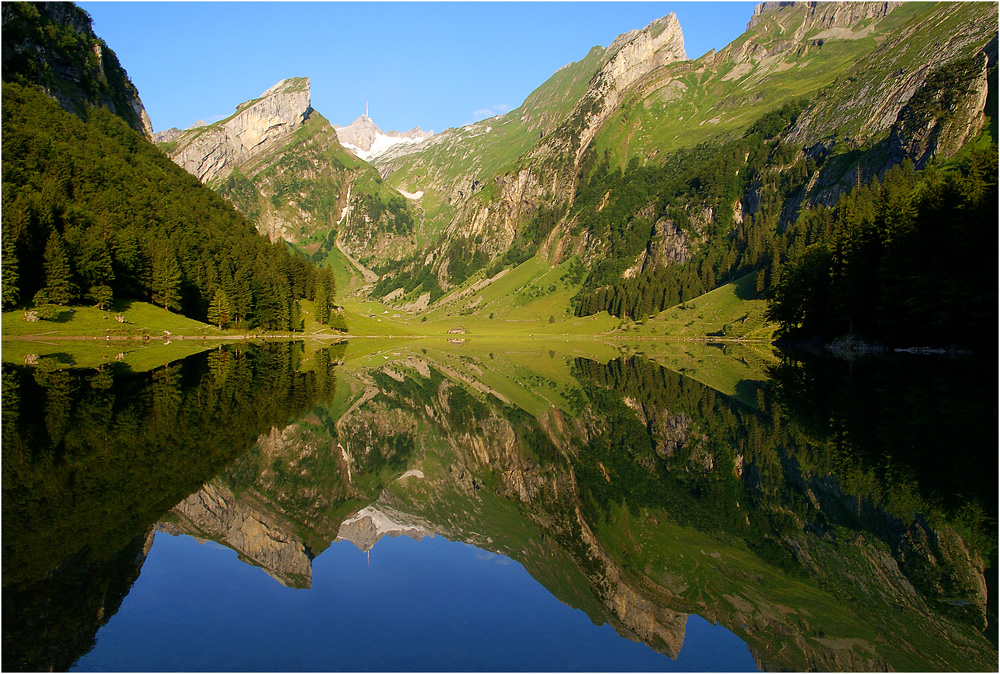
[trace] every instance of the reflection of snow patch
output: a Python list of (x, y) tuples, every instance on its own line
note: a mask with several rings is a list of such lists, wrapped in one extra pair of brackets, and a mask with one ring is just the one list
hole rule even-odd
[(422, 198), (423, 194), (422, 190), (415, 193), (410, 193), (404, 190), (397, 188), (397, 189), (402, 195), (408, 199), (415, 200)]

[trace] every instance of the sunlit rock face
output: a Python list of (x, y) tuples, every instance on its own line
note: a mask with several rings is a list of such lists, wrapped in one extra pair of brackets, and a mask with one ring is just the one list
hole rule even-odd
[(766, 16), (784, 7), (805, 7), (806, 11), (801, 22), (794, 26), (796, 40), (800, 40), (808, 33), (814, 30), (847, 27), (854, 27), (864, 21), (883, 18), (895, 9), (901, 2), (829, 2), (825, 3), (771, 1), (758, 3), (747, 26), (748, 31), (766, 18)]
[(620, 35), (606, 50), (603, 65), (591, 80), (589, 89), (560, 128), (540, 142), (529, 154), (530, 167), (494, 177), (500, 198), (482, 205), (470, 203), (459, 219), (472, 236), (482, 236), (487, 248), (502, 250), (510, 246), (521, 223), (548, 194), (572, 200), (575, 189), (575, 177), (584, 153), (598, 132), (632, 89), (649, 74), (669, 64), (687, 60), (681, 27), (675, 15), (671, 13), (643, 28)]
[(227, 175), (233, 168), (288, 140), (289, 136), (305, 122), (311, 110), (310, 78), (290, 78), (281, 81), (254, 99), (238, 106), (236, 114), (228, 119), (211, 125), (190, 128), (175, 136), (176, 145), (169, 153), (173, 161), (204, 183)]

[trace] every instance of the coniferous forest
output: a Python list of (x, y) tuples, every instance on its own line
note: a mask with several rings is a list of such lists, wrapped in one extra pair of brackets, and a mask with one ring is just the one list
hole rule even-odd
[(769, 317), (780, 325), (779, 332), (790, 339), (826, 338), (850, 334), (902, 344), (986, 344), (995, 341), (997, 290), (997, 153), (995, 147), (982, 151), (975, 150), (956, 170), (945, 173), (932, 166), (917, 174), (910, 163), (889, 170), (882, 179), (858, 186), (831, 207), (820, 207), (804, 212), (790, 234), (790, 246), (802, 252), (787, 265), (769, 303)]
[[(801, 104), (790, 104), (761, 118), (738, 140), (680, 151), (662, 165), (608, 170), (606, 161), (591, 162), (576, 203), (579, 221), (610, 241), (611, 253), (595, 265), (575, 300), (578, 317), (601, 312), (639, 320), (751, 273), (757, 297), (769, 299), (769, 319), (779, 324), (779, 335), (789, 340), (830, 339), (847, 334), (894, 344), (975, 345), (993, 339), (997, 303), (996, 262), (997, 145), (968, 148), (961, 158), (942, 168), (933, 162), (918, 172), (909, 160), (856, 185), (832, 205), (803, 206), (793, 219), (786, 210), (822, 165), (821, 160), (793, 161), (799, 149), (778, 140), (801, 112)], [(655, 214), (662, 214), (690, 239), (705, 238), (688, 261), (648, 270), (628, 279), (622, 272), (646, 247)], [(757, 213), (737, 221), (718, 218), (710, 231), (698, 232), (691, 218), (691, 203), (721, 213), (771, 167), (791, 160), (792, 167), (776, 176)], [(645, 220), (639, 205), (651, 202), (650, 217)], [(618, 196), (604, 208), (601, 200), (606, 193)]]
[[(270, 244), (224, 200), (174, 164), (164, 154), (105, 107), (88, 107), (85, 121), (64, 111), (55, 101), (36, 89), (6, 81), (3, 85), (3, 309), (35, 305), (44, 318), (47, 307), (87, 302), (108, 309), (118, 299), (144, 300), (195, 319), (234, 324), (241, 327), (292, 330), (302, 329), (297, 299), (314, 299), (319, 273), (315, 265), (283, 244)], [(332, 277), (324, 274), (322, 295), (333, 298)]]

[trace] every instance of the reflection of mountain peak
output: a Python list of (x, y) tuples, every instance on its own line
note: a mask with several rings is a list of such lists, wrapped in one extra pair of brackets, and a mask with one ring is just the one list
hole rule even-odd
[(398, 513), (389, 514), (373, 505), (360, 510), (355, 516), (344, 520), (338, 532), (337, 541), (345, 540), (349, 541), (364, 552), (368, 551), (384, 536), (396, 537), (404, 534), (417, 541), (421, 540), (425, 535), (433, 537), (432, 533), (422, 524), (402, 522)]
[(158, 524), (157, 529), (173, 535), (188, 534), (200, 539), (216, 540), (236, 550), (242, 559), (260, 567), (279, 582), (291, 588), (311, 588), (311, 556), (300, 538), (290, 530), (289, 525), (252, 498), (235, 496), (224, 484), (209, 483), (174, 507), (171, 513), (176, 522)]

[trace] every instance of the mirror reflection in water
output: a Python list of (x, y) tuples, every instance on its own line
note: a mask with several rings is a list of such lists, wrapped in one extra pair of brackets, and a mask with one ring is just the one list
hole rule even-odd
[(994, 384), (985, 368), (960, 360), (801, 361), (743, 347), (673, 346), (650, 350), (536, 342), (523, 344), (470, 340), (460, 346), (426, 339), (368, 354), (353, 345), (273, 344), (224, 347), (138, 374), (120, 366), (76, 371), (49, 357), (30, 367), (3, 365), (3, 553), (4, 669), (158, 670), (646, 670), (995, 670), (996, 469)]

